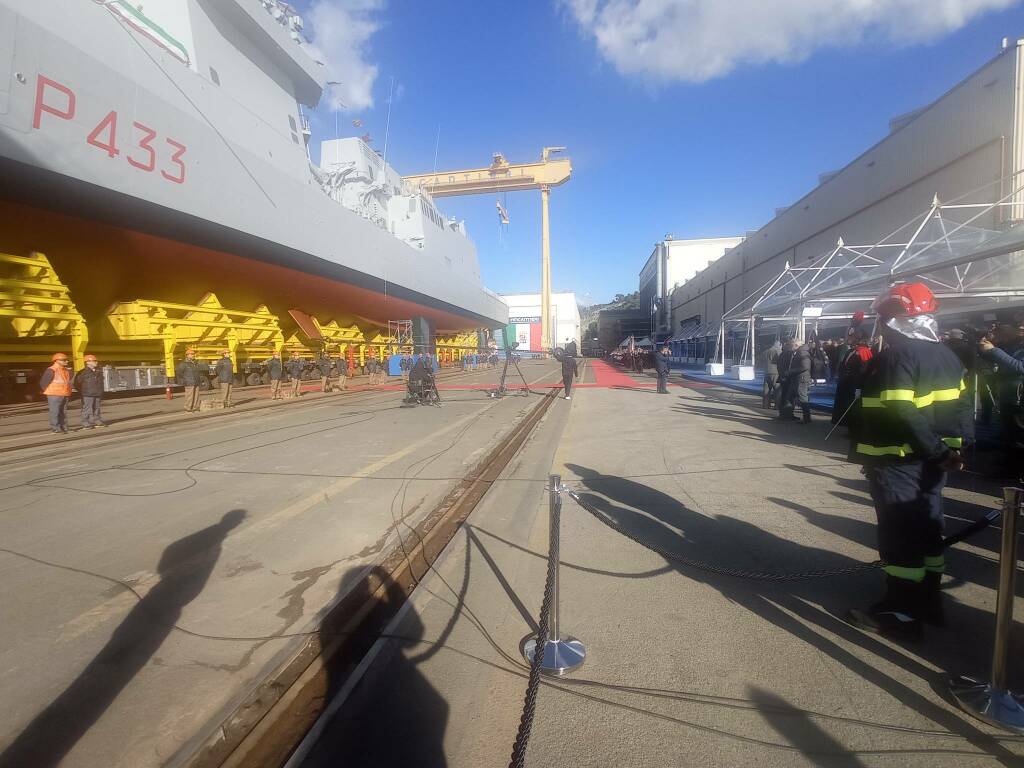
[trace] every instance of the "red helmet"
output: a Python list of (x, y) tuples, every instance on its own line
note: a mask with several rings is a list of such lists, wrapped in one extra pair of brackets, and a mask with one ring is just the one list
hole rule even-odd
[(92, 362), (97, 362), (98, 360), (96, 356), (92, 354), (86, 354), (84, 357), (84, 361), (87, 362), (94, 361)]
[(60, 352), (52, 355), (52, 361), (55, 362), (62, 360), (69, 360), (67, 353)]
[(930, 289), (922, 283), (906, 283), (892, 286), (872, 302), (871, 309), (884, 319), (900, 316), (915, 316), (934, 313), (938, 308), (938, 303)]

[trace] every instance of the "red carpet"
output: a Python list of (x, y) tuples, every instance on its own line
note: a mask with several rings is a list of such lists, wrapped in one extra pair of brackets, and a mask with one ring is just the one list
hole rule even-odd
[(611, 387), (615, 386), (628, 387), (633, 387), (637, 386), (637, 382), (622, 370), (602, 360), (593, 359), (589, 361), (591, 369), (595, 377), (596, 385), (600, 387)]

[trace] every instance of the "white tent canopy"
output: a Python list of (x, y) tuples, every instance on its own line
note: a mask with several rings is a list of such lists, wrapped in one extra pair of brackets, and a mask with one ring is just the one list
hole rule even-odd
[[(794, 324), (797, 338), (804, 339), (805, 323), (848, 319), (856, 310), (869, 311), (871, 301), (889, 286), (901, 282), (920, 281), (929, 286), (940, 300), (940, 316), (1024, 304), (1024, 222), (1024, 177), (1015, 176), (1013, 185), (1007, 178), (994, 182), (946, 204), (935, 198), (927, 211), (870, 245), (849, 245), (840, 238), (835, 247), (803, 267), (788, 264), (777, 277), (766, 283), (725, 313), (716, 357), (724, 357), (725, 329), (746, 326), (751, 360), (757, 324)], [(1000, 222), (1001, 230), (981, 227), (982, 222)], [(996, 191), (1013, 187), (1011, 191), (992, 201)], [(988, 202), (964, 202), (987, 198)]]

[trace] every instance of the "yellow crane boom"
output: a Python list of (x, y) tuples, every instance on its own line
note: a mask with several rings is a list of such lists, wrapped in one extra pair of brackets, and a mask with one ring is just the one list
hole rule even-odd
[(552, 348), (550, 320), (551, 312), (550, 247), (549, 224), (549, 190), (568, 181), (572, 173), (571, 161), (567, 158), (551, 159), (549, 155), (564, 151), (565, 147), (548, 147), (543, 149), (541, 161), (532, 163), (510, 164), (500, 152), (494, 154), (492, 163), (489, 167), (404, 176), (403, 180), (411, 186), (421, 189), (434, 197), (496, 193), (540, 189), (542, 206), (541, 345), (546, 351)]

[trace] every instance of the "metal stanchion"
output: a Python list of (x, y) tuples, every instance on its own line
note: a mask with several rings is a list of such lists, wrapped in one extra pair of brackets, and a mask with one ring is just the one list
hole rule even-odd
[(1024, 707), (1015, 695), (1007, 689), (1009, 647), (1013, 621), (1013, 606), (1015, 595), (1019, 523), (1024, 503), (1024, 490), (1017, 488), (1004, 488), (1003, 526), (996, 614), (996, 624), (991, 677), (991, 682), (987, 683), (965, 676), (956, 677), (950, 681), (950, 691), (964, 710), (988, 723), (1019, 733), (1024, 733)]
[[(549, 480), (549, 557), (554, 557), (555, 565), (549, 616), (549, 634), (544, 649), (540, 668), (542, 673), (557, 676), (575, 670), (585, 661), (586, 649), (580, 641), (571, 636), (562, 637), (560, 633), (559, 612), (559, 567), (560, 549), (559, 524), (562, 499), (561, 479), (559, 475), (550, 475)], [(521, 643), (521, 650), (526, 660), (532, 664), (536, 650), (536, 635), (530, 634)]]

